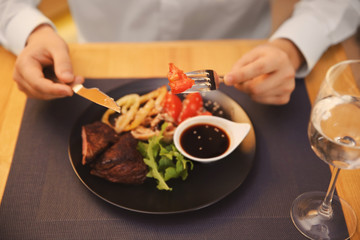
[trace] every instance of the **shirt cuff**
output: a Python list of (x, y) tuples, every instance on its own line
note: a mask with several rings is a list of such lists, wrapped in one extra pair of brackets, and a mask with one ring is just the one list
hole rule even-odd
[(18, 55), (22, 51), (25, 46), (28, 37), (36, 27), (42, 24), (48, 24), (56, 29), (52, 22), (46, 17), (38, 10), (34, 8), (25, 8), (20, 11), (12, 18), (7, 27), (5, 31), (5, 36), (7, 43), (7, 48), (15, 54)]
[(310, 14), (302, 14), (305, 16), (291, 18), (284, 22), (274, 34), (270, 37), (270, 41), (275, 39), (282, 38), (288, 39), (294, 43), (298, 48), (303, 55), (305, 60), (304, 64), (296, 71), (296, 77), (303, 78), (307, 76), (313, 68), (322, 55), (331, 44), (324, 31), (322, 30), (323, 26), (315, 17)]

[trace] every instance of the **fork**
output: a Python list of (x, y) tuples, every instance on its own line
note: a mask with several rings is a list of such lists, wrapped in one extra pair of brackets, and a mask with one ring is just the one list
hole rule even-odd
[(197, 70), (195, 71), (185, 73), (187, 76), (195, 81), (194, 85), (189, 89), (188, 89), (182, 93), (198, 92), (201, 92), (214, 90), (218, 89), (220, 83), (224, 81), (224, 77), (223, 76), (219, 76), (214, 70)]

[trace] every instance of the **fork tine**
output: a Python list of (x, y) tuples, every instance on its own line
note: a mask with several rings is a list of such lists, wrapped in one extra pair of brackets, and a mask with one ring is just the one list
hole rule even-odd
[(205, 91), (216, 90), (217, 88), (217, 83), (215, 78), (216, 76), (213, 70), (195, 70), (197, 71), (187, 72), (186, 75), (195, 81), (195, 83), (192, 88), (188, 89), (185, 93), (199, 91)]
[(206, 70), (206, 71), (209, 75), (211, 87), (210, 90), (216, 90), (217, 86), (217, 84), (215, 80), (215, 75), (213, 70)]
[(199, 76), (195, 77), (189, 77), (192, 79), (199, 82), (206, 81), (206, 82), (210, 82), (212, 80), (208, 77), (204, 77)]
[(200, 83), (193, 86), (194, 89), (195, 87), (198, 88), (198, 87), (201, 88), (206, 88), (210, 90), (210, 86), (211, 87), (209, 83)]
[(196, 71), (187, 72), (186, 75), (190, 75), (188, 74), (193, 75), (201, 75), (201, 74), (205, 75), (209, 74), (207, 72), (207, 70), (194, 70)]

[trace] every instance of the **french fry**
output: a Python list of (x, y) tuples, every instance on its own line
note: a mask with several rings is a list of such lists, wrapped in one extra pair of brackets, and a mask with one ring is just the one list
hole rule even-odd
[(161, 111), (163, 101), (167, 92), (166, 85), (141, 96), (137, 94), (129, 94), (124, 96), (115, 102), (120, 106), (121, 110), (121, 115), (115, 119), (115, 125), (112, 125), (109, 120), (110, 116), (116, 112), (110, 109), (109, 109), (103, 114), (102, 118), (102, 122), (103, 122), (114, 128), (117, 133), (121, 133), (123, 131), (129, 131), (137, 127), (142, 124), (146, 117), (153, 114)]
[(130, 122), (134, 117), (140, 105), (140, 96), (137, 94), (131, 94), (124, 96), (116, 101), (116, 103), (120, 106), (121, 110), (121, 114), (115, 121), (115, 126), (112, 126), (109, 120), (110, 115), (116, 113), (112, 110), (108, 109), (104, 114), (102, 117), (102, 121), (115, 129), (115, 131), (119, 133), (123, 131), (123, 130)]
[(125, 127), (124, 131), (129, 131), (139, 126), (144, 120), (148, 115), (150, 111), (154, 108), (155, 104), (155, 102), (153, 99), (149, 99), (143, 107), (137, 112), (133, 121), (129, 125)]
[(121, 115), (116, 119), (115, 124), (115, 130), (117, 133), (121, 133), (128, 125), (132, 120), (136, 114), (140, 106), (140, 99), (139, 95), (135, 94), (131, 94), (125, 96), (119, 100), (118, 104), (121, 108)]

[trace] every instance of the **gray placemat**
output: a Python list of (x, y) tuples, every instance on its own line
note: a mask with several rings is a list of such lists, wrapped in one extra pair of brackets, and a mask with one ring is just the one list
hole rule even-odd
[[(289, 211), (292, 201), (301, 193), (315, 190), (326, 191), (330, 177), (329, 167), (316, 157), (310, 147), (307, 137), (307, 126), (310, 110), (310, 105), (303, 80), (297, 80), (297, 86), (290, 103), (284, 106), (270, 106), (254, 103), (245, 95), (230, 87), (222, 86), (221, 91), (225, 92), (242, 106), (252, 120), (256, 132), (257, 147), (254, 166), (244, 184), (234, 192), (218, 203), (197, 211), (182, 214), (166, 215), (153, 215), (131, 212), (114, 206), (102, 200), (87, 190), (74, 173), (69, 160), (67, 150), (71, 129), (77, 119), (90, 103), (77, 96), (70, 98), (50, 101), (28, 100), (26, 106), (12, 165), (0, 209), (0, 239), (175, 239), (304, 239), (291, 222)], [(96, 86), (105, 91), (109, 90), (136, 79), (86, 80), (86, 86)]]

